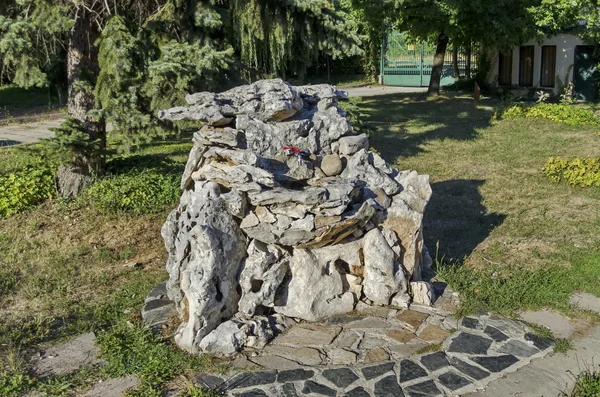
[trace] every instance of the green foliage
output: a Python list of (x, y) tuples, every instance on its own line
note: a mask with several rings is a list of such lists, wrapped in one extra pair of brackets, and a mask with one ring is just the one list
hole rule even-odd
[(13, 172), (5, 176), (0, 175), (0, 218), (9, 216), (30, 208), (55, 195), (54, 178), (54, 173), (51, 168), (44, 166), (27, 166), (21, 170)]
[(576, 384), (574, 389), (570, 397), (596, 397), (600, 395), (600, 374), (599, 372), (587, 370), (580, 374), (577, 378)]
[(592, 110), (579, 106), (572, 105), (564, 103), (557, 104), (549, 103), (539, 103), (533, 106), (515, 105), (510, 107), (503, 112), (503, 117), (509, 119), (528, 117), (537, 118), (543, 118), (570, 125), (579, 125), (583, 126), (587, 125), (600, 126), (600, 118), (596, 116)]
[(101, 145), (101, 140), (92, 138), (86, 131), (81, 121), (68, 116), (59, 127), (50, 129), (55, 133), (54, 137), (43, 139), (42, 142), (46, 150), (45, 156), (50, 159), (55, 164), (71, 164), (86, 165), (87, 159), (93, 158), (97, 158), (102, 154)]
[(94, 205), (105, 211), (117, 213), (128, 212), (137, 215), (151, 213), (163, 210), (167, 205), (176, 202), (180, 196), (179, 179), (176, 175), (165, 175), (153, 170), (140, 171), (135, 169), (125, 174), (111, 176), (98, 180), (88, 191), (88, 195)]
[(31, 386), (34, 382), (30, 377), (24, 374), (20, 373), (13, 373), (9, 371), (4, 371), (0, 370), (0, 395), (8, 397), (17, 396), (21, 395), (25, 390)]
[(210, 358), (203, 356), (193, 356), (182, 351), (153, 335), (149, 329), (122, 322), (109, 329), (98, 334), (98, 341), (103, 357), (107, 362), (105, 370), (110, 377), (120, 377), (128, 375), (137, 375), (142, 383), (140, 389), (130, 394), (136, 396), (161, 396), (161, 391), (159, 386), (173, 377), (187, 370), (201, 368), (210, 363)]
[(583, 187), (600, 186), (600, 158), (570, 158), (552, 157), (547, 162), (543, 169), (543, 173), (554, 182), (558, 183), (562, 181), (565, 181), (572, 185)]

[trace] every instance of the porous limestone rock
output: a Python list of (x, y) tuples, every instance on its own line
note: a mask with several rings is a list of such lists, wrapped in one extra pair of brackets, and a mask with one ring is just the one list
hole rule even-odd
[(181, 322), (175, 337), (176, 344), (188, 351), (230, 355), (244, 348), (261, 348), (278, 333), (288, 328), (294, 320), (318, 321), (353, 311), (358, 303), (405, 308), (412, 302), (430, 305), (434, 299), (432, 286), (422, 281), (431, 269), (431, 259), (423, 244), (422, 225), (424, 211), (431, 194), (428, 177), (413, 172), (393, 170), (378, 154), (368, 151), (369, 143), (366, 134), (357, 135), (337, 103), (345, 94), (328, 85), (295, 87), (277, 79), (260, 81), (221, 93), (197, 93), (186, 96), (188, 105), (161, 111), (158, 116), (166, 120), (197, 120), (203, 123), (193, 137), (193, 144), (181, 180), (182, 196), (178, 207), (169, 214), (161, 232), (169, 255), (167, 293), (177, 309)]

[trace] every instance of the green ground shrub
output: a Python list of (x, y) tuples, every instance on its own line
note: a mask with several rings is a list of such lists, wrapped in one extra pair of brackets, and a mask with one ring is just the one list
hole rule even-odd
[(529, 117), (534, 118), (543, 118), (570, 125), (587, 125), (600, 126), (600, 118), (596, 116), (592, 110), (579, 106), (568, 104), (539, 103), (532, 106), (518, 105), (514, 105), (504, 110), (503, 117), (509, 119)]
[(562, 181), (566, 181), (572, 185), (583, 187), (600, 186), (600, 158), (575, 158), (551, 157), (547, 162), (542, 172), (554, 182), (558, 183)]
[(165, 175), (153, 170), (140, 171), (132, 170), (127, 173), (108, 177), (98, 180), (88, 191), (89, 197), (94, 205), (104, 211), (118, 213), (127, 212), (139, 215), (161, 211), (166, 205), (176, 202), (180, 195), (178, 176), (169, 174)]
[(18, 171), (13, 172), (5, 176), (0, 176), (0, 218), (12, 215), (34, 206), (54, 196), (56, 191), (54, 184), (54, 173), (52, 169), (48, 167), (38, 167), (29, 165)]

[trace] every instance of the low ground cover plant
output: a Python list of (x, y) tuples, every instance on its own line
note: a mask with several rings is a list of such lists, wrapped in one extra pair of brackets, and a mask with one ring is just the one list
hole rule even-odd
[(56, 190), (54, 186), (54, 172), (52, 168), (48, 166), (35, 166), (29, 165), (18, 171), (12, 172), (6, 175), (0, 175), (0, 218), (10, 216), (37, 205), (47, 199), (49, 199), (56, 195)]
[(551, 157), (547, 162), (543, 170), (544, 174), (554, 182), (567, 182), (572, 185), (583, 187), (600, 186), (600, 158), (585, 158)]
[(600, 117), (596, 116), (593, 110), (584, 107), (566, 103), (539, 103), (532, 106), (519, 104), (511, 106), (502, 112), (503, 118), (511, 119), (520, 118), (543, 118), (570, 125), (593, 126), (600, 126)]

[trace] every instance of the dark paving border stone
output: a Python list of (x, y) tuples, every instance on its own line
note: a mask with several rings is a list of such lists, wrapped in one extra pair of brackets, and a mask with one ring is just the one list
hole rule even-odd
[(392, 362), (390, 363), (386, 363), (362, 368), (362, 372), (366, 380), (370, 380), (380, 376), (393, 370), (395, 364)]
[(404, 394), (399, 384), (398, 383), (395, 375), (391, 375), (383, 378), (375, 383), (374, 388), (374, 397), (404, 397)]
[(514, 364), (520, 360), (518, 358), (512, 355), (503, 355), (501, 356), (472, 357), (471, 356), (471, 360), (477, 363), (485, 368), (490, 371), (495, 373), (500, 372)]
[(479, 320), (475, 319), (475, 318), (466, 317), (462, 319), (461, 324), (463, 327), (475, 330), (480, 329), (484, 328), (483, 327)]
[(313, 381), (307, 381), (304, 383), (304, 387), (302, 391), (303, 394), (308, 394), (312, 393), (321, 395), (334, 397), (337, 394), (336, 391), (324, 385), (317, 383)]
[(344, 397), (371, 397), (371, 395), (362, 387), (356, 387), (350, 391), (345, 393)]
[(496, 328), (491, 326), (487, 326), (484, 331), (484, 333), (491, 337), (494, 341), (498, 342), (502, 342), (508, 340), (509, 338), (508, 336), (503, 333), (503, 332)]
[(280, 371), (277, 375), (277, 382), (281, 383), (292, 382), (296, 381), (307, 380), (313, 377), (315, 372), (313, 370), (297, 369), (287, 370)]
[(276, 396), (279, 397), (297, 397), (298, 395), (295, 387), (293, 383), (287, 383), (276, 389)]
[(447, 351), (450, 352), (476, 354), (484, 355), (488, 353), (489, 348), (493, 342), (492, 340), (484, 337), (463, 332), (453, 339)]
[(422, 367), (415, 363), (409, 360), (402, 360), (400, 364), (400, 382), (402, 383), (423, 377), (428, 376), (428, 373)]
[(442, 392), (438, 388), (433, 380), (429, 380), (424, 382), (406, 387), (404, 388), (404, 392), (411, 397), (426, 397), (441, 396)]
[(448, 361), (444, 352), (438, 352), (423, 356), (422, 356), (420, 360), (422, 365), (430, 371), (434, 371), (445, 367), (450, 365)]
[(151, 300), (163, 299), (168, 300), (167, 287), (166, 288), (167, 281), (165, 281), (155, 286), (145, 298), (145, 302), (147, 302)]
[(349, 368), (341, 368), (339, 369), (328, 369), (323, 371), (322, 374), (326, 379), (334, 384), (338, 387), (343, 388), (347, 387), (360, 378)]
[(486, 371), (474, 366), (464, 362), (456, 358), (450, 358), (449, 361), (452, 366), (468, 376), (476, 380), (481, 380), (489, 376), (491, 374)]
[(525, 333), (525, 340), (533, 342), (535, 346), (536, 347), (541, 350), (545, 350), (554, 345), (554, 341), (551, 340), (551, 339), (540, 337), (536, 335), (531, 333), (527, 333), (526, 335)]
[(502, 353), (513, 355), (519, 357), (530, 357), (538, 353), (540, 351), (532, 346), (526, 344), (517, 340), (512, 340), (503, 345), (497, 352)]
[(276, 371), (258, 371), (254, 372), (248, 372), (239, 374), (227, 381), (227, 385), (229, 390), (235, 389), (255, 386), (262, 385), (271, 384), (276, 381)]
[(235, 394), (236, 397), (269, 397), (267, 393), (262, 390), (258, 389), (252, 389), (252, 390), (239, 393)]
[(224, 379), (216, 375), (204, 373), (200, 373), (195, 378), (195, 386), (204, 389), (218, 389), (224, 386), (226, 382)]
[(453, 372), (448, 372), (439, 376), (438, 379), (441, 384), (447, 388), (454, 391), (467, 386), (471, 384), (471, 382), (465, 378)]

